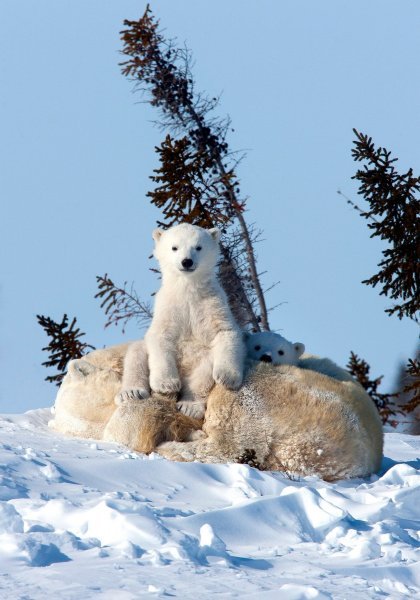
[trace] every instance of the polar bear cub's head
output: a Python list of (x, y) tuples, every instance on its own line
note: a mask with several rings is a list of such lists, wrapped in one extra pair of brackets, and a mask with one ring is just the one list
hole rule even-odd
[(218, 260), (220, 232), (217, 228), (207, 229), (185, 223), (173, 227), (165, 231), (156, 228), (153, 233), (153, 238), (155, 242), (154, 256), (159, 261), (162, 273), (189, 277), (200, 276), (214, 271)]
[(266, 362), (276, 365), (297, 365), (299, 357), (305, 352), (305, 346), (301, 343), (291, 343), (280, 335), (272, 332), (262, 332), (253, 334), (245, 333), (245, 339), (248, 356), (254, 360)]

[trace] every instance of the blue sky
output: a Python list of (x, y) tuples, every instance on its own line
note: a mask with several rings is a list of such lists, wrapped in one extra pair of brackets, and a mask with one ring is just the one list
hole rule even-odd
[[(160, 0), (150, 4), (169, 35), (187, 43), (194, 53), (197, 87), (214, 94), (222, 93), (220, 114), (230, 114), (235, 130), (229, 140), (232, 147), (249, 151), (240, 168), (241, 190), (249, 196), (247, 218), (265, 232), (258, 248), (259, 267), (266, 287), (280, 279), (280, 283), (268, 296), (269, 305), (285, 302), (271, 313), (271, 326), (289, 339), (304, 342), (308, 350), (345, 364), (352, 349), (371, 363), (374, 375), (385, 374), (385, 388), (391, 387), (397, 365), (415, 350), (418, 326), (382, 312), (391, 302), (360, 282), (374, 273), (384, 244), (370, 239), (366, 224), (336, 193), (338, 188), (356, 200), (356, 184), (350, 180), (356, 167), (351, 158), (352, 126), (373, 136), (376, 143), (388, 147), (400, 160), (400, 166), (420, 173), (420, 35), (420, 4), (416, 1), (359, 0), (345, 1), (212, 0), (207, 2)], [(151, 232), (159, 215), (145, 197), (154, 184), (148, 178), (157, 164), (154, 148), (164, 137), (151, 123), (156, 116), (150, 107), (140, 103), (118, 68), (122, 20), (139, 18), (147, 3), (138, 1), (69, 0), (2, 0), (0, 7), (0, 196), (2, 205), (0, 302), (1, 360), (0, 411), (15, 412), (52, 404), (57, 389), (43, 380), (48, 371), (41, 364), (47, 357), (41, 350), (48, 340), (34, 318), (37, 312), (60, 320), (64, 312), (76, 316), (88, 342), (98, 347), (142, 336), (133, 323), (124, 337), (118, 328), (104, 330), (104, 317), (95, 298), (97, 275), (108, 273), (116, 282), (134, 281), (138, 293), (147, 300), (159, 284), (150, 270)]]

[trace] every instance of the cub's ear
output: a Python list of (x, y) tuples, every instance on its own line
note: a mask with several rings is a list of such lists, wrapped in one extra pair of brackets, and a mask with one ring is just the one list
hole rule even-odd
[(299, 357), (305, 352), (305, 345), (302, 343), (294, 343), (293, 345), (295, 349), (298, 358)]
[(68, 373), (73, 377), (80, 379), (83, 379), (93, 372), (98, 368), (93, 365), (85, 360), (81, 359), (74, 359), (69, 362), (68, 367)]
[(155, 242), (157, 243), (160, 241), (161, 235), (162, 237), (163, 231), (162, 230), (157, 228), (152, 232), (152, 236)]
[(208, 232), (213, 239), (218, 242), (220, 239), (221, 235), (221, 231), (217, 228), (211, 228), (213, 229), (209, 229)]

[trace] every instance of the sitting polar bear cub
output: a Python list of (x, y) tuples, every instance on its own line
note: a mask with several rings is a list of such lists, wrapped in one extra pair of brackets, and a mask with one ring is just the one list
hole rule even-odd
[(164, 231), (157, 229), (152, 233), (155, 243), (154, 256), (158, 259), (162, 276), (162, 285), (156, 296), (153, 320), (143, 342), (138, 342), (130, 348), (125, 361), (122, 390), (119, 400), (149, 398), (150, 390), (162, 394), (180, 394), (178, 406), (184, 414), (197, 418), (203, 418), (207, 397), (215, 382), (235, 391), (240, 387), (243, 377), (245, 350), (241, 332), (233, 317), (225, 294), (216, 277), (216, 267), (219, 255), (219, 229), (206, 229), (184, 223)]

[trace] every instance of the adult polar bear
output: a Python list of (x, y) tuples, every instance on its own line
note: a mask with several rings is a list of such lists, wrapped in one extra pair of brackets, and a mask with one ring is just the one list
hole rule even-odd
[[(155, 243), (154, 255), (159, 261), (162, 277), (162, 285), (156, 296), (153, 320), (145, 336), (145, 346), (141, 341), (129, 348), (125, 361), (121, 399), (144, 398), (150, 396), (150, 388), (155, 392), (164, 394), (180, 393), (179, 406), (184, 413), (195, 418), (203, 418), (207, 396), (216, 382), (230, 389), (238, 389), (242, 383), (245, 353), (245, 347), (242, 334), (232, 315), (226, 296), (217, 279), (216, 268), (219, 255), (219, 230), (215, 228), (207, 230), (185, 223), (164, 231), (157, 229), (152, 233)], [(148, 358), (149, 372), (145, 367)]]
[(343, 370), (331, 361), (310, 356), (300, 358), (298, 366), (278, 365), (251, 361), (242, 387), (237, 391), (231, 391), (220, 385), (215, 385), (209, 395), (202, 434), (199, 430), (202, 424), (177, 411), (175, 401), (155, 394), (146, 400), (126, 399), (116, 406), (113, 400), (121, 389), (123, 365), (130, 343), (95, 351), (78, 360), (71, 361), (67, 374), (58, 392), (51, 427), (59, 432), (80, 437), (89, 437), (120, 443), (140, 452), (156, 451), (171, 460), (214, 462), (234, 462), (247, 448), (255, 450), (258, 461), (266, 469), (291, 471), (304, 475), (316, 475), (327, 480), (367, 476), (379, 469), (382, 456), (382, 425), (376, 408), (364, 389)]
[(255, 451), (256, 458), (263, 468), (270, 470), (285, 470), (304, 475), (317, 475), (328, 481), (354, 477), (364, 477), (379, 470), (383, 448), (382, 424), (377, 410), (370, 398), (360, 384), (350, 378), (349, 374), (328, 359), (307, 356), (300, 359), (297, 367), (290, 365), (274, 365), (261, 362), (252, 364), (242, 387), (236, 393), (216, 386), (209, 395), (203, 430), (207, 437), (184, 443), (170, 441), (159, 445), (158, 452), (170, 460), (214, 462), (225, 462), (234, 460), (248, 448)]

